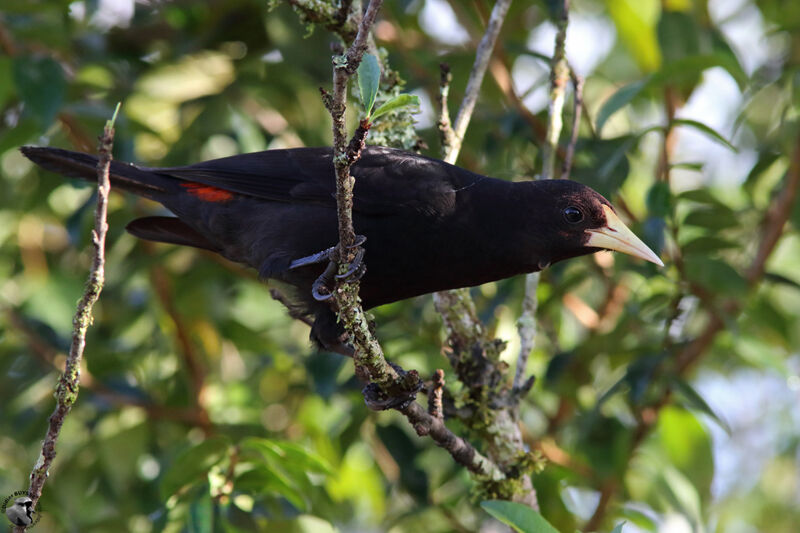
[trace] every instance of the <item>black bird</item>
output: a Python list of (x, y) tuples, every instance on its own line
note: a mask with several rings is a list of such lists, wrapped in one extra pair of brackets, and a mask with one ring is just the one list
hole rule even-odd
[[(366, 272), (359, 289), (365, 309), (431, 292), (476, 285), (542, 269), (558, 261), (606, 249), (620, 251), (663, 266), (663, 262), (623, 224), (608, 201), (590, 188), (569, 180), (509, 182), (480, 175), (442, 161), (390, 148), (367, 147), (351, 171), (355, 179), (353, 215), (355, 231), (364, 238)], [(206, 249), (257, 269), (261, 277), (278, 280), (292, 286), (292, 313), (315, 318), (311, 337), (329, 350), (341, 351), (340, 330), (328, 305), (312, 296), (312, 287), (327, 263), (312, 262), (325, 255), (313, 255), (338, 243), (332, 148), (298, 148), (237, 155), (181, 167), (149, 168), (113, 161), (111, 167), (111, 186), (157, 201), (177, 217), (154, 216), (133, 220), (126, 229), (138, 238)], [(67, 176), (96, 181), (96, 156), (53, 148), (23, 147), (21, 152), (40, 167)]]

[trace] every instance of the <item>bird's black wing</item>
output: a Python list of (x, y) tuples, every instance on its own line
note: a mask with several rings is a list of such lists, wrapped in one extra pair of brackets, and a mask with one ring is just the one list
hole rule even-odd
[[(251, 153), (213, 160), (183, 167), (148, 169), (155, 172), (249, 196), (283, 202), (309, 202), (335, 207), (335, 183), (331, 148), (298, 148)], [(428, 214), (443, 214), (452, 210), (455, 204), (455, 193), (481, 180), (481, 176), (437, 160), (394, 149), (368, 146), (352, 169), (356, 182), (354, 193), (354, 210), (371, 215), (388, 215), (403, 210), (411, 209)]]

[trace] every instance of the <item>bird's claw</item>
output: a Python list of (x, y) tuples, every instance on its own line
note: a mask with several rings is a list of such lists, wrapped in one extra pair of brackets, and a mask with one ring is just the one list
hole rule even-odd
[(364, 274), (366, 270), (365, 264), (363, 262), (363, 258), (365, 253), (364, 249), (359, 247), (353, 260), (349, 265), (348, 270), (344, 273), (335, 275), (336, 280), (344, 280), (350, 282), (359, 280)]
[(345, 248), (349, 250), (356, 249), (356, 253), (346, 272), (342, 274), (336, 274), (337, 263), (332, 259), (335, 247), (333, 247), (313, 255), (293, 261), (289, 268), (294, 268), (320, 262), (326, 259), (330, 260), (328, 265), (323, 273), (312, 283), (312, 297), (318, 301), (328, 301), (333, 295), (333, 287), (337, 280), (349, 283), (360, 280), (366, 271), (366, 266), (363, 261), (365, 250), (360, 247), (366, 241), (366, 237), (362, 235), (356, 235), (354, 243)]
[(333, 296), (333, 292), (331, 288), (334, 282), (334, 275), (336, 271), (336, 263), (331, 260), (325, 270), (312, 284), (312, 295), (314, 299), (321, 302), (329, 300)]

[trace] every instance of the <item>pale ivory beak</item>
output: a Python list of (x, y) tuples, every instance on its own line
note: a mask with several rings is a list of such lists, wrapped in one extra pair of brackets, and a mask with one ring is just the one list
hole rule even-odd
[(607, 249), (620, 252), (640, 258), (663, 267), (664, 265), (660, 258), (635, 235), (619, 218), (609, 206), (603, 204), (603, 208), (608, 224), (603, 228), (587, 230), (590, 236), (585, 246)]

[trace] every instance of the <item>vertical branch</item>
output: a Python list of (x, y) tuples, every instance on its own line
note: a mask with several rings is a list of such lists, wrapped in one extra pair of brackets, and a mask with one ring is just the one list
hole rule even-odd
[[(567, 83), (569, 79), (570, 68), (567, 62), (565, 49), (568, 20), (569, 0), (563, 0), (558, 19), (558, 29), (555, 39), (555, 44), (551, 67), (551, 81), (547, 131), (542, 149), (542, 170), (540, 179), (550, 179), (554, 177), (555, 160), (563, 123), (562, 117)], [(518, 331), (520, 338), (520, 347), (514, 379), (514, 390), (518, 390), (523, 382), (530, 353), (534, 346), (536, 328), (537, 292), (540, 276), (539, 271), (526, 275), (523, 309), (518, 322)], [(577, 134), (577, 121), (573, 123), (573, 139)], [(578, 104), (576, 95), (576, 110)]]
[(571, 135), (566, 151), (562, 167), (561, 179), (569, 179), (577, 141), (579, 132), (583, 106), (583, 90), (584, 82), (583, 78), (570, 68), (571, 77), (574, 91), (574, 108)]
[[(103, 134), (99, 139), (97, 172), (98, 184), (97, 204), (95, 212), (95, 227), (92, 232), (92, 240), (94, 251), (91, 269), (84, 292), (77, 306), (73, 322), (72, 340), (64, 371), (59, 380), (55, 393), (57, 405), (49, 420), (48, 430), (44, 440), (40, 457), (31, 474), (28, 495), (31, 499), (34, 509), (40, 497), (51, 465), (56, 455), (55, 449), (61, 429), (67, 415), (76, 401), (79, 392), (80, 366), (86, 343), (85, 339), (88, 328), (92, 322), (92, 308), (98, 299), (104, 285), (105, 241), (108, 228), (107, 219), (107, 205), (110, 188), (109, 172), (114, 134), (114, 125), (119, 108), (119, 103), (111, 120), (106, 123)], [(24, 531), (25, 527), (18, 527), (17, 531)]]
[(443, 159), (447, 162), (452, 164), (456, 161), (479, 94), (481, 85), (504, 20), (512, 0), (498, 0), (493, 8), (484, 34), (477, 48), (475, 60), (469, 77), (464, 98), (459, 109), (453, 128), (453, 143), (443, 149)]
[(566, 86), (569, 80), (569, 67), (566, 60), (565, 45), (568, 20), (569, 0), (564, 0), (559, 13), (553, 58), (551, 65), (551, 82), (548, 113), (548, 127), (545, 142), (542, 148), (542, 166), (541, 179), (549, 179), (554, 177), (556, 150), (563, 126), (562, 114), (565, 100)]

